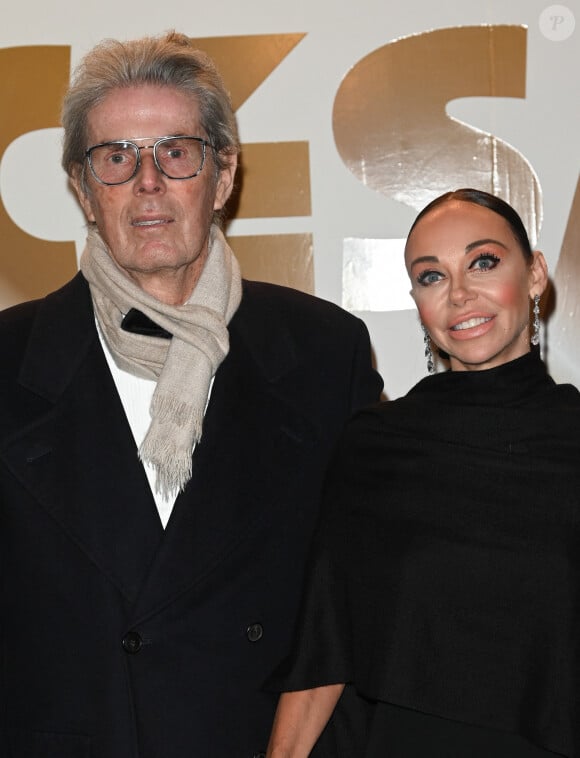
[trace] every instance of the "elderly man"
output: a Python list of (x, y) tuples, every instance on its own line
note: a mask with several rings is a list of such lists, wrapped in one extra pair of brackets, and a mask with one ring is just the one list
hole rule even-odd
[(212, 63), (181, 35), (99, 45), (81, 62), (63, 105), (64, 164), (86, 216), (90, 229), (78, 276), (42, 301), (23, 304), (0, 313), (0, 567), (0, 630), (2, 645), (0, 684), (0, 754), (14, 758), (250, 758), (264, 754), (276, 700), (260, 686), (288, 651), (307, 553), (327, 460), (342, 424), (353, 411), (378, 399), (382, 383), (371, 367), (368, 335), (362, 323), (337, 307), (289, 289), (244, 280), (217, 222), (234, 183), (238, 148), (235, 120), (225, 89)]

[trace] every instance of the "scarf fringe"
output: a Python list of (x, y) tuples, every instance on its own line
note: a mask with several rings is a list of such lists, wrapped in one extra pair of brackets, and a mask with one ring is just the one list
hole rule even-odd
[[(167, 499), (184, 490), (192, 475), (192, 458), (190, 445), (178, 445), (175, 440), (165, 438), (161, 443), (156, 436), (148, 433), (139, 448), (139, 457), (142, 463), (152, 466), (156, 474), (155, 491)], [(194, 430), (194, 437), (201, 438), (201, 426)]]

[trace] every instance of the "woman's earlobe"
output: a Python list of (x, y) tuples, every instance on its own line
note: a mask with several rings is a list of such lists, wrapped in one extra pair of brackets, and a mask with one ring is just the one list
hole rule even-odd
[(532, 299), (537, 294), (542, 295), (547, 288), (549, 276), (547, 264), (544, 256), (541, 251), (537, 250), (533, 252), (532, 275), (532, 286), (530, 290), (530, 296)]

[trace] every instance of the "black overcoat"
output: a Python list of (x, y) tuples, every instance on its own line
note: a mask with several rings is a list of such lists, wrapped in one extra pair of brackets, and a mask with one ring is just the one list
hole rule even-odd
[(0, 314), (0, 754), (14, 758), (254, 758), (265, 750), (276, 697), (261, 690), (261, 683), (287, 652), (299, 598), (303, 563), (315, 518), (324, 469), (343, 422), (355, 409), (378, 399), (382, 383), (371, 367), (368, 334), (361, 321), (328, 303), (273, 285), (245, 282), (241, 306), (230, 324), (231, 350), (218, 371), (206, 415), (203, 438), (194, 453), (193, 478), (180, 496), (164, 532), (96, 331), (88, 286), (81, 275), (43, 300), (14, 307)]

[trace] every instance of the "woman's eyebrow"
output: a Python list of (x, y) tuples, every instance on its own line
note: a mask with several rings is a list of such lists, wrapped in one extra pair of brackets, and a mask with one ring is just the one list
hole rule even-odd
[[(468, 244), (465, 248), (465, 253), (467, 254), (477, 247), (488, 244), (495, 244), (507, 250), (509, 248), (502, 242), (492, 238), (484, 238), (482, 239), (476, 240)], [(438, 263), (440, 259), (435, 255), (422, 255), (413, 260), (410, 264), (411, 268), (416, 265), (423, 263)]]
[(477, 240), (473, 242), (468, 244), (465, 249), (465, 252), (468, 253), (475, 248), (482, 245), (489, 244), (494, 244), (502, 247), (507, 250), (507, 246), (502, 242), (498, 240), (491, 238), (485, 238), (483, 239)]
[(439, 260), (437, 256), (433, 255), (425, 255), (418, 257), (411, 262), (410, 266), (412, 267), (418, 264), (427, 262), (432, 263), (437, 263)]

